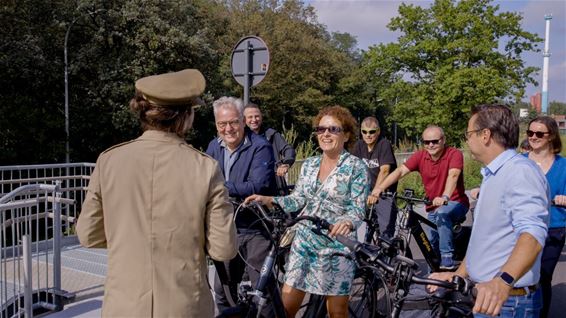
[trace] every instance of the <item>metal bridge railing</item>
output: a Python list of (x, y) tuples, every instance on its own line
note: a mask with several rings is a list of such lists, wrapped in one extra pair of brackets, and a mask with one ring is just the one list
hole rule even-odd
[(63, 206), (62, 215), (63, 229), (69, 231), (74, 223), (80, 212), (81, 205), (84, 200), (91, 174), (95, 167), (95, 163), (70, 163), (68, 164), (53, 164), (31, 165), (0, 166), (0, 197), (1, 197), (21, 186), (25, 185), (42, 183), (45, 184), (51, 184), (56, 180), (61, 181), (61, 186), (62, 198), (73, 200), (77, 203), (74, 205)]
[(0, 237), (1, 241), (0, 260), (0, 300), (1, 304), (0, 317), (33, 317), (34, 313), (40, 313), (62, 309), (62, 298), (64, 294), (61, 288), (61, 239), (63, 235), (61, 223), (61, 216), (62, 204), (72, 204), (74, 200), (62, 198), (61, 182), (56, 180), (55, 184), (35, 184), (23, 185), (4, 195), (0, 199)]

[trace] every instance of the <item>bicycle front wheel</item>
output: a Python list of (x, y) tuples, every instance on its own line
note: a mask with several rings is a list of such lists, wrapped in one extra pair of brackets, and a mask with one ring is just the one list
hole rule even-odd
[(349, 303), (349, 316), (357, 318), (381, 318), (390, 317), (391, 307), (389, 291), (383, 278), (377, 270), (373, 270), (369, 268), (361, 268), (356, 271), (356, 275), (352, 287)]

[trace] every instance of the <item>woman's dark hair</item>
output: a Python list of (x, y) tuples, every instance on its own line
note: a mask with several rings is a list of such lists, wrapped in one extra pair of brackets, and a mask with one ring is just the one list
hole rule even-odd
[(478, 105), (472, 108), (472, 116), (477, 115), (474, 129), (489, 129), (494, 140), (506, 149), (516, 149), (518, 145), (519, 125), (517, 117), (514, 115), (509, 107), (505, 105), (491, 104), (485, 104), (481, 105)]
[(130, 109), (139, 119), (143, 130), (157, 130), (174, 133), (183, 139), (188, 132), (189, 127), (187, 124), (187, 120), (189, 120), (192, 110), (191, 104), (162, 106), (149, 103), (143, 96), (142, 94), (136, 91), (135, 97), (131, 100), (129, 105)]
[(540, 116), (531, 120), (528, 125), (529, 130), (531, 123), (536, 122), (545, 125), (548, 130), (549, 134), (549, 141), (552, 148), (553, 153), (556, 154), (561, 153), (562, 149), (562, 142), (560, 138), (559, 130), (558, 126), (556, 122), (552, 117), (546, 116)]
[(343, 147), (346, 149), (350, 149), (356, 141), (357, 122), (348, 109), (339, 105), (335, 105), (333, 106), (329, 106), (322, 109), (319, 112), (312, 122), (313, 128), (319, 125), (320, 120), (325, 116), (330, 116), (334, 118), (340, 122), (342, 126), (344, 134), (348, 136), (348, 140)]

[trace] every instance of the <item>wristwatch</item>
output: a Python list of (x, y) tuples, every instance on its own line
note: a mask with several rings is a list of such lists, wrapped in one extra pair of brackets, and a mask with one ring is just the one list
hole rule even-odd
[(444, 194), (445, 195), (440, 196), (448, 202), (449, 200), (450, 202), (450, 197), (449, 196)]
[(515, 278), (508, 273), (506, 272), (501, 272), (501, 271), (497, 273), (496, 276), (497, 277), (501, 278), (505, 284), (511, 287), (513, 287), (515, 280)]

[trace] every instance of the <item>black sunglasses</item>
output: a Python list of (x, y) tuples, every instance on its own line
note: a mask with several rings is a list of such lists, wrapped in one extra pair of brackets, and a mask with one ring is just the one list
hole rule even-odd
[(441, 139), (425, 140), (423, 138), (422, 142), (424, 145), (428, 145), (431, 144), (435, 145), (439, 143)]
[(336, 135), (342, 132), (343, 130), (343, 128), (336, 126), (327, 126), (329, 127), (321, 126), (316, 126), (314, 130), (316, 134), (320, 135), (325, 133), (328, 130), (331, 134)]
[(543, 138), (545, 134), (550, 134), (550, 132), (545, 132), (537, 131), (527, 130), (526, 133), (528, 137), (533, 137), (533, 135), (536, 135), (537, 138)]
[(377, 129), (373, 129), (369, 130), (362, 129), (361, 132), (364, 134), (368, 134), (372, 135), (376, 133), (377, 131)]

